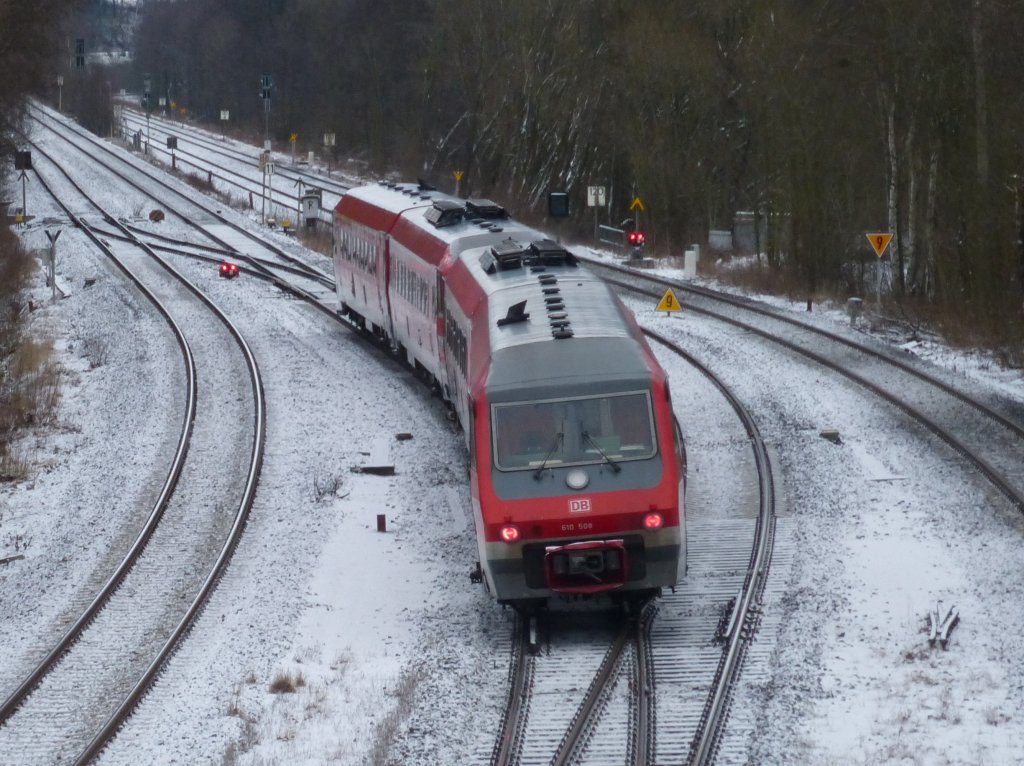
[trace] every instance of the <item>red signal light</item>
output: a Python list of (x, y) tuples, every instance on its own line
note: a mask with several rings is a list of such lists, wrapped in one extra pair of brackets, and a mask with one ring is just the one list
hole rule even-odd
[(664, 522), (663, 516), (659, 513), (652, 512), (646, 515), (643, 520), (643, 525), (646, 530), (655, 530), (659, 529), (663, 526)]
[(513, 525), (506, 525), (501, 528), (500, 534), (503, 541), (507, 543), (515, 542), (519, 539), (520, 535), (519, 529)]
[(632, 231), (628, 233), (628, 240), (630, 245), (638, 247), (645, 245), (645, 234), (641, 231)]

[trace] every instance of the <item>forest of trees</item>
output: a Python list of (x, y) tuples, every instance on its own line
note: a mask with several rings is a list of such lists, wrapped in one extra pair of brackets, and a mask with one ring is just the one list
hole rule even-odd
[(132, 69), (117, 82), (94, 80), (87, 102), (119, 86), (138, 92), (147, 73), (154, 92), (186, 109), (189, 117), (216, 124), (221, 109), (230, 109), (232, 127), (261, 136), (265, 123), (258, 81), (264, 72), (275, 78), (268, 127), (279, 144), (298, 132), (300, 150), (319, 150), (324, 132), (336, 133), (338, 158), (357, 158), (370, 173), (421, 177), (451, 191), (454, 170), (464, 170), (461, 192), (498, 199), (524, 218), (541, 221), (549, 191), (570, 192), (578, 234), (587, 234), (594, 220), (584, 204), (587, 185), (605, 185), (610, 195), (601, 222), (620, 223), (638, 194), (647, 206), (642, 218), (651, 252), (677, 254), (690, 242), (706, 243), (709, 230), (731, 228), (735, 211), (753, 211), (764, 233), (759, 268), (795, 297), (874, 295), (877, 259), (864, 234), (890, 230), (894, 236), (882, 265), (889, 310), (938, 323), (948, 336), (968, 342), (982, 338), (1019, 364), (1024, 334), (1024, 90), (1018, 82), (1024, 68), (1024, 0), (690, 0), (579, 0), (144, 0), (139, 16)]
[(10, 179), (12, 167), (11, 159), (13, 152), (23, 144), (19, 136), (27, 97), (34, 93), (45, 93), (48, 84), (59, 70), (63, 50), (68, 44), (67, 29), (79, 0), (34, 0), (28, 3), (17, 0), (0, 0), (0, 121), (0, 184)]

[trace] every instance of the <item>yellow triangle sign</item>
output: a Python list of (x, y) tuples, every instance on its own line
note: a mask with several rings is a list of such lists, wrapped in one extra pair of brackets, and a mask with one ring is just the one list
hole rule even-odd
[(875, 233), (867, 233), (866, 236), (874, 249), (878, 257), (882, 257), (888, 246), (891, 240), (893, 235), (887, 232), (879, 232)]
[(658, 305), (655, 311), (678, 312), (682, 310), (681, 305), (674, 294), (671, 288), (668, 288)]
[(642, 211), (646, 210), (644, 204), (637, 195), (631, 204), (629, 208), (631, 211), (638, 208)]

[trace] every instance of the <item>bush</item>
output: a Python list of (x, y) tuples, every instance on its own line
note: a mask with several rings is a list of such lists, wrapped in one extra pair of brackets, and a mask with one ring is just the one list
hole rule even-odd
[(294, 675), (284, 671), (279, 671), (271, 682), (268, 688), (271, 693), (276, 694), (295, 693), (298, 688), (306, 685), (305, 679), (302, 673), (298, 672)]

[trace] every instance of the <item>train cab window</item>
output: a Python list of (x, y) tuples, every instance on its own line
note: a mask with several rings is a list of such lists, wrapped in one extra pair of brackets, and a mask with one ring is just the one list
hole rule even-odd
[(496, 440), (498, 466), (511, 469), (529, 468), (532, 462), (542, 462), (550, 452), (548, 463), (561, 462), (561, 457), (555, 454), (564, 441), (563, 432), (560, 427), (560, 409), (552, 402), (536, 402), (506, 406), (495, 407), (494, 429)]
[(645, 394), (595, 398), (579, 403), (581, 428), (597, 445), (583, 445), (589, 452), (599, 446), (606, 451), (610, 450), (620, 457), (627, 457), (632, 453), (648, 455), (653, 451), (653, 434), (651, 426), (651, 411), (649, 399)]
[(650, 393), (643, 391), (568, 399), (494, 404), (492, 412), (492, 432), (495, 467), (503, 471), (525, 470), (541, 466), (576, 465), (646, 459), (655, 456), (656, 448)]

